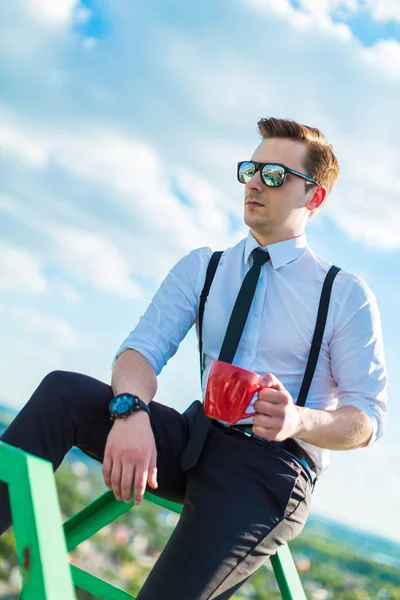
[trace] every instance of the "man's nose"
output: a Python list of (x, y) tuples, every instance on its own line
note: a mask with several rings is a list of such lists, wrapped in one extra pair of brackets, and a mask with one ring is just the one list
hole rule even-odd
[(247, 182), (246, 186), (248, 190), (255, 190), (260, 193), (264, 190), (264, 185), (261, 179), (261, 176), (260, 171), (257, 171), (249, 181), (250, 182)]

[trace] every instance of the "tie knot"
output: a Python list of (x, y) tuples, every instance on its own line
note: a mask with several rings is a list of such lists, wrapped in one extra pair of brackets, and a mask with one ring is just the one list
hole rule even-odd
[(268, 251), (264, 251), (259, 248), (257, 248), (252, 251), (253, 264), (259, 265), (261, 266), (267, 262), (270, 258)]

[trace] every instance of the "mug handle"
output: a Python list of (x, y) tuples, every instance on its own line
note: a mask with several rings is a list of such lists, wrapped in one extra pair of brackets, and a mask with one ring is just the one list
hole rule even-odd
[[(254, 416), (258, 413), (255, 411), (250, 413), (244, 412), (238, 421), (252, 416)], [(263, 385), (260, 383), (259, 385), (258, 383), (257, 389), (255, 393), (257, 393), (262, 389), (266, 388), (268, 386)]]

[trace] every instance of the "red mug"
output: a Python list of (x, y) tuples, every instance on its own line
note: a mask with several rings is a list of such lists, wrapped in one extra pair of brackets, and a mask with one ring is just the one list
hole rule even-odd
[(208, 417), (226, 422), (230, 424), (234, 424), (241, 420), (256, 414), (256, 412), (245, 413), (255, 393), (264, 387), (261, 383), (262, 377), (256, 373), (231, 364), (218, 360), (213, 362), (209, 372), (204, 402), (204, 407), (205, 413)]

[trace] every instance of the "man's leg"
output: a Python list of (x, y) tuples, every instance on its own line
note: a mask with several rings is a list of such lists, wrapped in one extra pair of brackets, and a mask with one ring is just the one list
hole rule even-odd
[[(77, 446), (90, 456), (102, 463), (107, 437), (111, 426), (108, 409), (108, 405), (113, 396), (111, 387), (95, 379), (81, 374), (59, 371), (55, 371), (46, 376), (30, 399), (4, 433), (0, 440), (52, 462), (54, 470), (58, 468), (68, 450), (73, 446)], [(151, 421), (158, 451), (158, 464), (159, 494), (175, 500), (183, 501), (186, 477), (180, 470), (179, 459), (187, 440), (187, 419), (173, 409), (154, 402), (151, 406)], [(0, 481), (0, 535), (7, 529), (11, 522), (8, 498), (7, 486)]]
[(231, 597), (244, 581), (282, 544), (296, 537), (303, 527), (310, 508), (311, 485), (301, 466), (288, 456), (256, 439), (249, 439), (239, 433), (228, 433), (212, 427), (198, 464), (188, 472), (185, 504), (181, 518), (167, 545), (150, 574), (138, 596), (138, 600), (175, 600), (180, 597), (189, 600), (225, 600)]

